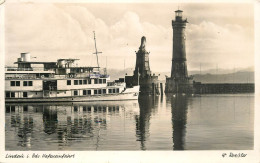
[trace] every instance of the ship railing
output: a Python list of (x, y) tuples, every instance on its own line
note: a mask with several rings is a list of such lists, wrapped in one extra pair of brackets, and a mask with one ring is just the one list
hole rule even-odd
[(30, 74), (28, 75), (22, 75), (16, 74), (12, 76), (6, 75), (5, 74), (5, 79), (70, 79), (83, 78), (87, 78), (90, 76), (77, 76), (71, 77), (68, 75), (57, 75), (53, 76), (55, 75), (47, 76), (42, 75), (40, 76), (30, 76)]
[(54, 72), (54, 69), (46, 69), (42, 67), (27, 68), (23, 68), (13, 67), (5, 67), (5, 71), (41, 71)]
[(6, 76), (5, 79), (32, 79), (30, 80), (37, 79), (46, 79), (55, 78), (53, 77), (40, 77), (36, 76), (38, 77), (34, 76)]
[(5, 77), (5, 79), (40, 79), (36, 77), (29, 77), (17, 76), (11, 77), (7, 76), (9, 77)]
[[(109, 75), (97, 74), (82, 73), (74, 74), (55, 74), (55, 72), (53, 71), (47, 71), (47, 74), (49, 75), (44, 75), (45, 71), (43, 74), (42, 72), (28, 73), (29, 74), (25, 73), (21, 74), (17, 73), (18, 74), (14, 73), (10, 74), (6, 73), (5, 78), (8, 79), (51, 79), (62, 79), (66, 78), (66, 79), (83, 78), (109, 78)], [(11, 71), (13, 70), (8, 70)]]
[(93, 78), (109, 78), (109, 75), (101, 74), (90, 74), (90, 77)]

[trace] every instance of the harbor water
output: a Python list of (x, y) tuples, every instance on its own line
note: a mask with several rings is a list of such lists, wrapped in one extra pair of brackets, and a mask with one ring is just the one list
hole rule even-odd
[(212, 94), (193, 97), (168, 95), (158, 96), (140, 96), (139, 100), (100, 102), (76, 103), (7, 103), (5, 110), (5, 150), (14, 151), (20, 150), (25, 151), (30, 150), (34, 151), (49, 150), (96, 150), (100, 151), (113, 150), (220, 150), (253, 150), (254, 142), (254, 94)]

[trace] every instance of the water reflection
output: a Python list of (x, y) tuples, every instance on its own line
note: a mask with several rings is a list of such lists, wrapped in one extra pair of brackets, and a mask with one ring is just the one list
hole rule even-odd
[(210, 95), (198, 97), (193, 97), (165, 95), (163, 96), (140, 96), (139, 101), (103, 102), (73, 103), (67, 103), (17, 104), (6, 104), (5, 125), (5, 149), (8, 150), (205, 150), (214, 149), (218, 150), (229, 149), (252, 149), (254, 144), (253, 139), (254, 127), (254, 96), (242, 95)]
[(57, 109), (53, 108), (50, 107), (52, 106), (45, 106), (43, 112), (43, 120), (44, 132), (47, 134), (52, 134), (56, 132), (58, 120), (57, 113)]
[(184, 150), (185, 142), (186, 129), (187, 119), (188, 105), (188, 101), (189, 97), (181, 95), (173, 96), (174, 95), (169, 95), (168, 94), (167, 99), (171, 100), (171, 110), (172, 118), (171, 116), (172, 122), (172, 132), (173, 146), (173, 150)]
[(141, 145), (141, 150), (146, 150), (145, 142), (149, 139), (149, 135), (150, 135), (149, 131), (151, 114), (152, 112), (154, 113), (158, 107), (159, 96), (151, 96), (141, 95), (138, 101), (139, 102), (140, 114), (135, 116), (136, 126), (136, 131), (137, 141), (140, 141)]
[[(130, 103), (116, 102), (110, 102), (104, 103), (100, 102), (96, 103), (71, 103), (49, 104), (6, 104), (6, 115), (10, 117), (10, 127), (15, 129), (17, 136), (18, 142), (19, 140), (18, 146), (23, 147), (27, 147), (27, 149), (30, 149), (31, 143), (31, 138), (37, 139), (41, 131), (45, 134), (49, 135), (47, 139), (52, 139), (52, 141), (57, 141), (59, 149), (63, 149), (63, 147), (71, 145), (72, 141), (77, 141), (88, 140), (94, 145), (96, 150), (98, 150), (101, 138), (100, 134), (107, 129), (107, 121), (114, 117), (119, 117), (125, 115), (125, 109), (130, 108), (127, 115), (134, 115), (138, 114), (139, 110), (137, 102), (128, 104)], [(34, 131), (38, 131), (37, 136), (33, 137)], [(42, 123), (42, 131), (41, 128), (34, 129), (35, 126), (41, 126)], [(34, 120), (36, 123), (35, 125)]]
[[(104, 133), (108, 127), (107, 121), (110, 121), (111, 117), (125, 117), (130, 114), (124, 112), (127, 107), (124, 102), (122, 103), (73, 103), (49, 104), (12, 104), (6, 106), (6, 113), (11, 114), (11, 127), (18, 128), (17, 134), (20, 142), (19, 146), (25, 146), (30, 147), (31, 138), (33, 133), (34, 121), (42, 120), (43, 128), (43, 132), (48, 135), (55, 135), (52, 139), (56, 140), (60, 149), (64, 149), (64, 147), (72, 145), (72, 141), (87, 141), (91, 142), (93, 146), (92, 149), (98, 150), (102, 139), (104, 139), (100, 133)], [(136, 108), (136, 113), (132, 114), (135, 121), (135, 131), (136, 141), (140, 143), (139, 149), (144, 150), (148, 150), (146, 145), (150, 137), (151, 116), (158, 113), (158, 107), (163, 107), (162, 105), (163, 99), (159, 96), (140, 96), (138, 103), (129, 103), (132, 104), (129, 108)], [(175, 97), (171, 96), (166, 96), (166, 100), (171, 106), (172, 133), (173, 147), (174, 150), (182, 150), (184, 149), (188, 104), (188, 98), (185, 96), (179, 96)], [(35, 113), (39, 114), (41, 118), (37, 117), (32, 117)], [(161, 101), (161, 105), (159, 106), (159, 101)]]
[[(17, 128), (17, 135), (19, 138), (19, 140), (17, 144), (20, 146), (30, 148), (31, 146), (31, 139), (33, 135), (34, 125), (34, 121), (32, 115), (31, 115), (27, 113), (28, 109), (28, 106), (18, 106), (12, 105), (10, 106), (6, 106), (6, 113), (10, 113), (10, 117), (11, 119), (10, 124), (11, 122), (11, 127)], [(25, 113), (21, 116), (19, 116), (19, 113)]]
[(30, 115), (30, 117), (23, 117), (23, 123), (20, 123), (18, 132), (18, 136), (21, 137), (21, 141), (18, 143), (22, 146), (26, 146), (30, 147), (31, 145), (31, 140), (33, 128), (33, 119)]

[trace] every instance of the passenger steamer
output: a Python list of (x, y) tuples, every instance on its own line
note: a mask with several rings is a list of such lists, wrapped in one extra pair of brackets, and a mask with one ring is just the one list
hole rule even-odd
[[(127, 100), (138, 99), (139, 91), (139, 86), (134, 86), (131, 88), (126, 88), (126, 85), (124, 81), (119, 82), (120, 80), (116, 82), (109, 82), (110, 76), (105, 73), (101, 74), (98, 67), (81, 67), (77, 66), (78, 59), (58, 59), (57, 62), (34, 62), (30, 61), (30, 53), (21, 53), (21, 57), (16, 60), (17, 67), (5, 67), (5, 102), (60, 102), (67, 101), (65, 102), (96, 101)], [(96, 54), (98, 53), (96, 49)]]
[[(138, 99), (139, 90), (139, 86), (135, 86), (132, 88), (126, 88), (126, 84), (123, 82), (108, 82), (110, 79), (109, 75), (101, 74), (98, 67), (76, 67), (78, 59), (60, 59), (56, 62), (30, 62), (30, 53), (22, 53), (21, 56), (15, 64), (18, 64), (18, 67), (5, 67), (5, 102), (31, 102), (54, 101), (86, 101), (109, 100), (125, 100)], [(37, 65), (37, 67), (32, 67), (33, 65)], [(40, 64), (44, 67), (39, 67)]]

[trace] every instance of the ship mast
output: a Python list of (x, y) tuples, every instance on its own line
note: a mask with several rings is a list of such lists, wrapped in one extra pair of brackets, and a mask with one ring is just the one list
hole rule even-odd
[(97, 49), (96, 42), (95, 31), (93, 31), (94, 35), (95, 48), (95, 52), (92, 54), (96, 54), (97, 63), (98, 67), (98, 71), (99, 71), (99, 67), (98, 54), (103, 52), (98, 52)]

